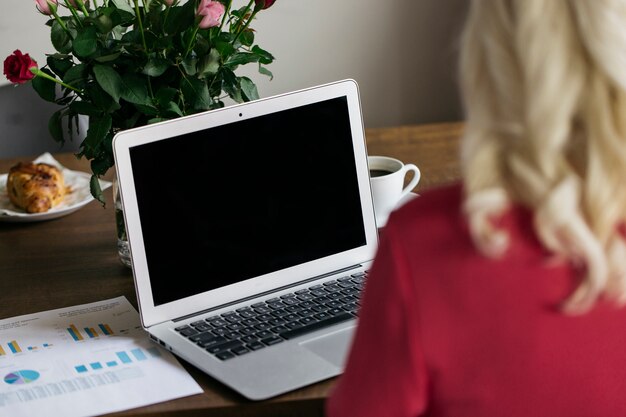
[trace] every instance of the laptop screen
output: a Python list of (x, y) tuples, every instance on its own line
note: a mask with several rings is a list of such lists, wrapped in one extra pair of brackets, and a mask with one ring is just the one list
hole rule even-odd
[(336, 98), (132, 147), (130, 155), (147, 263), (155, 306), (362, 246), (366, 241), (346, 97)]

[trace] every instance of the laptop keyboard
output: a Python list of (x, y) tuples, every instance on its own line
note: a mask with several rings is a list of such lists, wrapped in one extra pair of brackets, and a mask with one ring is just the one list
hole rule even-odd
[(356, 317), (360, 304), (360, 298), (367, 276), (367, 272), (361, 272), (296, 291), (230, 311), (175, 328), (178, 333), (220, 359), (225, 360), (274, 345), (282, 342)]

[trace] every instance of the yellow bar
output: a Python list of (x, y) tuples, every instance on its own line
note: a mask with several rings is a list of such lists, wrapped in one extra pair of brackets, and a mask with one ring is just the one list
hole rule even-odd
[(99, 335), (95, 329), (96, 328), (90, 328), (90, 330), (95, 337), (99, 337)]
[(2, 346), (0, 346), (0, 355), (6, 355), (6, 353), (4, 349), (3, 350)]
[(13, 340), (11, 343), (15, 349), (17, 353), (21, 353), (22, 351), (18, 343), (16, 342), (18, 341)]
[(70, 327), (75, 333), (79, 340), (83, 340), (83, 338), (81, 334), (74, 324), (71, 324)]
[(108, 333), (112, 335), (113, 333), (114, 335), (114, 333), (111, 328), (110, 328), (108, 324), (104, 324), (104, 326)]

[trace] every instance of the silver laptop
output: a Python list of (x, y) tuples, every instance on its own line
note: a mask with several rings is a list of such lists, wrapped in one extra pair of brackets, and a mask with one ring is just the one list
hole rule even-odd
[(249, 399), (258, 401), (341, 374), (357, 319), (360, 295), (378, 240), (370, 188), (362, 118), (357, 83), (346, 80), (121, 132), (114, 137), (113, 145), (142, 324), (152, 339)]

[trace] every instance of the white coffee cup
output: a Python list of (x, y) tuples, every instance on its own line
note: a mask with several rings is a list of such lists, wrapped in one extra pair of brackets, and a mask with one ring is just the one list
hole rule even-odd
[[(368, 156), (368, 162), (374, 207), (375, 215), (378, 227), (384, 226), (390, 213), (395, 209), (399, 202), (413, 190), (419, 182), (421, 175), (419, 168), (413, 164), (405, 164), (399, 160), (394, 158), (383, 156)], [(413, 177), (407, 186), (403, 187), (406, 175), (410, 171), (414, 173)]]

